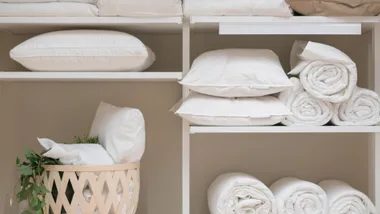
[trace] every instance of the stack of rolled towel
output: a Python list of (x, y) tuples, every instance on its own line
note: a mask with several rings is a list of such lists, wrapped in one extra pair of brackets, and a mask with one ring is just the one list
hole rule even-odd
[(292, 177), (286, 177), (278, 180), (272, 184), (269, 188), (262, 182), (256, 178), (250, 175), (242, 173), (227, 173), (217, 177), (208, 189), (208, 203), (211, 214), (249, 214), (253, 213), (262, 214), (344, 214), (377, 214), (377, 211), (369, 198), (361, 192), (355, 189), (345, 182), (336, 180), (325, 180), (317, 184)]
[(279, 98), (289, 107), (293, 114), (287, 117), (281, 122), (285, 125), (324, 125), (331, 121), (335, 125), (341, 126), (360, 125), (375, 125), (380, 122), (380, 98), (375, 92), (357, 86), (357, 71), (356, 64), (343, 52), (333, 47), (323, 44), (312, 42), (295, 41), (291, 53), (291, 65), (292, 69), (289, 74), (299, 76), (291, 78), (294, 87), (280, 93)]

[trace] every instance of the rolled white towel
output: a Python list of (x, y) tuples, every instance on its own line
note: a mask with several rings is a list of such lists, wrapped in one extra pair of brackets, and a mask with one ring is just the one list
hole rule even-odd
[(306, 91), (316, 98), (326, 101), (337, 103), (347, 100), (351, 95), (357, 83), (357, 71), (356, 64), (343, 52), (333, 47), (321, 43), (296, 41), (293, 46), (291, 53), (291, 65), (292, 69), (289, 75), (299, 75), (302, 84)]
[(331, 119), (333, 115), (334, 110), (333, 105), (329, 102), (324, 101), (316, 98), (310, 95), (302, 86), (299, 79), (294, 77), (290, 79), (293, 83), (293, 87), (291, 89), (284, 91), (279, 94), (279, 99), (292, 111), (292, 115), (287, 116), (281, 123), (288, 126), (297, 125), (312, 125), (319, 126), (327, 124)]
[(362, 88), (356, 87), (352, 96), (346, 101), (342, 103), (336, 104), (332, 121), (336, 125), (342, 126), (346, 126), (363, 125), (361, 126), (370, 125), (377, 125), (380, 121), (380, 98), (378, 94), (370, 90)]
[(327, 196), (323, 189), (317, 185), (313, 183), (295, 178), (291, 177), (287, 177), (278, 180), (271, 185), (270, 189), (275, 197), (276, 199), (277, 213), (280, 214), (327, 214), (327, 209), (328, 205)]
[(256, 178), (247, 174), (241, 173), (229, 173), (218, 176), (216, 179), (211, 185), (208, 190), (208, 203), (211, 214), (246, 214), (250, 213), (263, 214), (273, 214), (277, 211), (274, 210), (274, 203), (275, 199), (269, 188)]
[(329, 213), (332, 214), (376, 214), (377, 210), (371, 201), (366, 195), (350, 186), (350, 185), (342, 181), (336, 180), (326, 180), (319, 183), (319, 186), (326, 192), (329, 202)]

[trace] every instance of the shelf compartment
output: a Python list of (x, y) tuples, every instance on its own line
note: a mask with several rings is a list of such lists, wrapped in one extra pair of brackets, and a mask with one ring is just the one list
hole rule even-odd
[(321, 126), (317, 127), (307, 126), (266, 126), (259, 127), (261, 126), (253, 127), (227, 127), (221, 126), (223, 127), (209, 126), (190, 126), (190, 134), (213, 133), (380, 133), (380, 126)]
[(0, 72), (0, 81), (175, 81), (179, 80), (182, 76), (182, 72)]
[(376, 23), (380, 23), (380, 17), (322, 17), (318, 16), (302, 17), (260, 17), (226, 16), (194, 16), (190, 18), (190, 22), (193, 29), (197, 30), (206, 31), (210, 30), (212, 31), (219, 30), (219, 34), (236, 35), (315, 35), (358, 35), (371, 29)]
[(0, 17), (0, 31), (9, 31), (13, 33), (40, 33), (59, 30), (84, 28), (93, 29), (110, 29), (123, 31), (144, 32), (161, 32), (165, 33), (170, 32), (181, 32), (182, 28), (182, 17), (145, 18), (115, 17)]

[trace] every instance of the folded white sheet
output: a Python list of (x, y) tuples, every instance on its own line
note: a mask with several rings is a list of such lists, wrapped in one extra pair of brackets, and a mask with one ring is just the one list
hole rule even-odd
[(49, 3), (0, 3), (0, 17), (96, 17), (98, 14), (98, 9), (95, 5), (91, 4), (82, 3), (66, 2), (53, 2)]
[(371, 201), (366, 195), (350, 186), (350, 185), (342, 181), (336, 180), (326, 180), (319, 183), (319, 186), (326, 192), (329, 202), (329, 213), (332, 214), (377, 214), (377, 210)]
[(360, 125), (364, 126), (377, 125), (380, 121), (380, 98), (378, 94), (370, 90), (362, 88), (356, 87), (352, 96), (346, 101), (342, 103), (335, 104), (334, 114), (332, 118), (332, 122), (336, 125), (343, 126), (349, 126)]
[(211, 214), (244, 214), (248, 213), (267, 214), (272, 214), (276, 213), (273, 206), (275, 199), (269, 188), (256, 178), (247, 174), (241, 173), (228, 173), (218, 176), (216, 179), (211, 185), (208, 190), (208, 203)]
[(337, 103), (347, 100), (351, 95), (357, 83), (357, 71), (356, 64), (344, 53), (334, 47), (319, 43), (311, 42), (296, 41), (293, 46), (291, 53), (291, 65), (292, 69), (289, 75), (299, 75), (302, 84), (306, 91), (316, 98), (326, 101)]
[(317, 185), (313, 183), (295, 178), (291, 177), (287, 177), (278, 180), (271, 185), (270, 189), (275, 197), (276, 199), (277, 213), (280, 214), (328, 214), (327, 209), (328, 205), (327, 196), (323, 189)]
[(290, 79), (293, 84), (293, 88), (282, 92), (279, 95), (279, 99), (291, 110), (292, 114), (286, 117), (281, 123), (288, 126), (297, 125), (310, 125), (319, 126), (327, 124), (331, 119), (333, 115), (334, 109), (333, 105), (329, 102), (324, 101), (316, 98), (310, 95), (302, 86), (298, 78), (294, 77)]

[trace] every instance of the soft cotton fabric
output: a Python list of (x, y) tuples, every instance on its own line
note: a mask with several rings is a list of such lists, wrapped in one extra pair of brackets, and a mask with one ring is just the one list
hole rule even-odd
[(291, 87), (292, 83), (286, 75), (281, 65), (279, 58), (273, 51), (264, 49), (223, 49), (206, 52), (202, 54), (194, 60), (190, 70), (180, 83), (181, 84), (196, 92), (213, 96), (226, 97), (257, 97), (276, 93), (287, 89)]
[(342, 181), (336, 180), (326, 180), (319, 183), (319, 186), (326, 192), (329, 202), (329, 213), (332, 214), (376, 214), (378, 213), (375, 207), (371, 201), (366, 195), (350, 186), (350, 185)]
[(98, 144), (63, 144), (55, 143), (53, 140), (45, 138), (37, 138), (40, 144), (47, 152), (44, 153), (43, 156), (55, 159), (59, 159), (60, 162), (65, 165), (110, 165), (114, 164), (113, 160), (110, 156), (102, 146)]
[(0, 3), (0, 17), (96, 17), (98, 14), (98, 9), (95, 5), (91, 4), (70, 2), (46, 2), (44, 3)]
[(292, 11), (290, 7), (285, 0), (184, 0), (184, 12), (186, 16), (194, 16), (198, 15), (213, 16), (233, 15), (240, 16), (275, 16), (288, 17), (292, 15)]
[(217, 177), (210, 186), (208, 190), (208, 203), (211, 214), (243, 214), (247, 213), (270, 214), (276, 213), (274, 205), (275, 198), (267, 186), (256, 178), (250, 175), (242, 173), (226, 173)]
[(380, 14), (380, 0), (286, 0), (291, 6), (294, 10), (304, 15), (315, 16), (374, 16)]
[(276, 199), (277, 213), (280, 214), (328, 214), (328, 203), (327, 196), (323, 189), (317, 185), (313, 183), (296, 178), (292, 177), (286, 177), (278, 180), (271, 185), (270, 189)]
[(278, 98), (291, 110), (292, 114), (286, 117), (281, 123), (288, 126), (304, 126), (308, 125), (313, 126), (321, 126), (327, 124), (331, 119), (333, 115), (334, 111), (333, 105), (329, 102), (324, 101), (316, 98), (312, 96), (307, 92), (303, 88), (298, 78), (294, 78), (289, 79), (293, 82), (293, 86), (291, 89), (284, 91), (280, 93)]
[(366, 126), (375, 125), (380, 122), (380, 98), (378, 94), (373, 91), (364, 88), (356, 87), (352, 96), (346, 101), (342, 103), (336, 104), (332, 121), (335, 125), (344, 126)]
[(99, 142), (106, 150), (117, 164), (133, 162), (140, 162), (145, 150), (145, 123), (144, 118), (140, 110), (126, 107), (117, 107), (107, 103), (101, 102), (97, 110), (91, 129), (89, 136), (98, 136)]
[(68, 2), (85, 3), (93, 4), (97, 1), (95, 0), (0, 0), (0, 2), (9, 3), (42, 3), (59, 2)]
[(273, 125), (278, 123), (286, 117), (286, 116), (291, 114), (290, 110), (280, 101), (277, 98), (270, 96), (255, 98), (223, 98), (210, 96), (192, 92), (183, 102), (181, 101), (176, 104), (172, 109), (179, 116), (193, 124), (200, 125), (234, 126), (254, 126)]
[(159, 0), (161, 1), (155, 0), (98, 0), (97, 4), (99, 11), (100, 16), (114, 16), (137, 17), (165, 17), (182, 16), (182, 5), (181, 0)]
[(59, 31), (47, 33), (33, 37), (13, 48), (10, 53), (11, 58), (15, 60), (27, 68), (33, 71), (62, 71), (85, 72), (89, 71), (93, 72), (100, 71), (142, 71), (151, 65), (155, 60), (155, 56), (151, 50), (147, 47), (137, 38), (129, 34), (115, 31), (99, 30), (68, 30), (66, 31)]
[(292, 69), (289, 75), (298, 75), (303, 86), (308, 93), (317, 98), (328, 102), (339, 103), (348, 99), (352, 94), (357, 82), (357, 71), (356, 64), (344, 53), (334, 47), (320, 43), (310, 42), (296, 41), (293, 46), (291, 54), (291, 65)]

